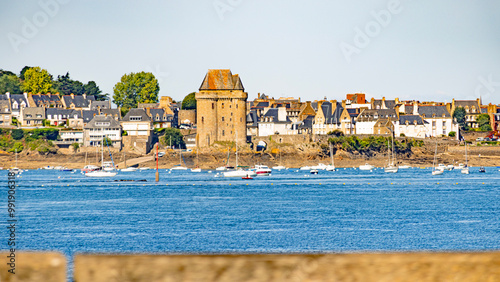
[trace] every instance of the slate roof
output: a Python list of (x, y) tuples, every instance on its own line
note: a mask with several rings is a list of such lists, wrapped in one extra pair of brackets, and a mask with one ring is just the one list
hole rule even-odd
[(394, 121), (397, 117), (396, 111), (393, 109), (365, 109), (358, 115), (357, 122), (363, 122), (376, 121), (379, 119), (385, 119), (390, 118)]
[(251, 110), (247, 115), (246, 119), (247, 123), (247, 127), (258, 127), (259, 118), (256, 111), (255, 110)]
[(448, 118), (451, 117), (451, 116), (446, 107), (447, 106), (419, 106), (418, 109), (418, 114), (424, 116), (424, 118), (430, 118), (434, 116), (437, 117), (443, 117), (443, 115)]
[(233, 75), (229, 69), (209, 69), (199, 89), (200, 91), (205, 90), (240, 90), (244, 91), (244, 88), (238, 74)]
[(116, 109), (102, 109), (98, 112), (102, 115), (106, 115), (111, 116), (116, 119), (121, 120), (121, 113), (119, 109), (115, 108)]
[(395, 100), (385, 100), (385, 105), (387, 109), (395, 109), (393, 108), (397, 105), (396, 104)]
[(46, 115), (48, 119), (50, 115), (52, 120), (53, 119), (54, 119), (56, 115), (61, 115), (61, 118), (68, 118), (72, 114), (74, 110), (72, 109), (51, 108), (50, 108), (46, 108)]
[(264, 117), (268, 118), (271, 117), (271, 121), (269, 122), (278, 123), (289, 123), (291, 122), (287, 115), (286, 119), (284, 121), (280, 121), (278, 117), (279, 117), (278, 113), (279, 109), (277, 108), (272, 108), (268, 110), (264, 116)]
[(49, 95), (47, 94), (35, 94), (31, 95), (31, 97), (35, 103), (36, 104), (31, 106), (41, 107), (44, 105), (57, 105), (62, 106), (62, 103), (59, 96), (54, 94)]
[(83, 118), (84, 123), (87, 123), (91, 121), (94, 117), (95, 116), (99, 115), (99, 112), (96, 110), (82, 110), (81, 112), (81, 116), (79, 117)]
[(0, 113), (6, 114), (10, 114), (11, 113), (10, 102), (8, 100), (0, 99)]
[(169, 121), (168, 117), (173, 115), (171, 115), (165, 114), (165, 110), (163, 109), (150, 109), (150, 114), (153, 121), (158, 122), (164, 122)]
[[(123, 117), (122, 121), (126, 122), (133, 121), (131, 122), (140, 121), (151, 121), (150, 117), (149, 117), (144, 109), (133, 108), (131, 109), (130, 109), (128, 113)], [(140, 120), (131, 120), (131, 117), (141, 117)]]
[[(120, 123), (113, 118), (109, 116), (99, 115), (97, 115), (91, 119), (84, 127), (84, 129), (99, 128), (113, 129), (114, 128), (121, 128), (121, 127)], [(100, 123), (98, 122), (108, 123), (110, 124), (106, 125), (97, 124), (95, 123)]]
[(252, 107), (253, 108), (264, 108), (269, 107), (269, 102), (258, 102), (258, 104), (257, 105)]
[(399, 121), (400, 125), (404, 125), (408, 121), (409, 124), (412, 125), (415, 123), (416, 120), (417, 124), (417, 125), (421, 125), (428, 124), (428, 122), (424, 120), (423, 119), (421, 116), (417, 115), (400, 115)]
[(335, 111), (332, 114), (332, 109), (333, 105), (331, 102), (325, 101), (321, 106), (323, 113), (325, 117), (325, 124), (338, 124), (341, 122), (340, 119), (342, 113), (344, 109), (341, 103), (337, 102)]
[(301, 129), (312, 129), (314, 121), (314, 116), (309, 116), (303, 120), (301, 125), (298, 127)]
[(70, 107), (71, 104), (73, 104), (78, 108), (88, 108), (91, 102), (91, 101), (95, 101), (95, 96), (91, 95), (85, 97), (82, 95), (73, 95), (73, 97), (70, 95), (63, 95), (62, 98), (66, 107)]
[(464, 107), (464, 108), (468, 106), (470, 109), (473, 106), (477, 108), (479, 107), (477, 100), (455, 100), (455, 107)]
[(111, 108), (111, 104), (109, 100), (105, 101), (93, 101), (93, 99), (90, 103), (90, 108), (91, 110), (102, 109), (109, 109)]
[(375, 99), (373, 105), (374, 109), (381, 109), (382, 107), (382, 100)]
[[(25, 107), (27, 108), (23, 108), (22, 113), (23, 119), (45, 119), (45, 109), (41, 107)], [(42, 115), (40, 117), (36, 116), (38, 115)], [(31, 117), (28, 117), (28, 115), (31, 115)]]
[(404, 108), (405, 106), (404, 110), (406, 114), (412, 114), (413, 112), (413, 105), (405, 105)]
[(311, 101), (311, 106), (314, 110), (316, 113), (318, 110), (318, 103), (317, 101), (313, 101), (312, 103)]
[(12, 109), (14, 109), (14, 107), (12, 107), (12, 103), (13, 104), (15, 100), (19, 106), (18, 109), (20, 109), (20, 106), (23, 100), (27, 108), (29, 106), (28, 102), (24, 94), (10, 94), (11, 106)]
[(5, 94), (0, 94), (0, 100), (9, 100), (8, 96)]

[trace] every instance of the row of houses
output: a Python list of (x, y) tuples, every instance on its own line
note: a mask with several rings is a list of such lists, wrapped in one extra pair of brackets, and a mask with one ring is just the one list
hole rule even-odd
[(263, 94), (253, 101), (247, 102), (247, 135), (257, 136), (306, 134), (323, 135), (335, 130), (339, 130), (345, 134), (388, 134), (393, 131), (398, 136), (404, 136), (421, 138), (448, 135), (451, 131), (459, 133), (459, 127), (452, 115), (456, 108), (463, 107), (466, 112), (466, 124), (472, 128), (479, 128), (476, 119), (479, 114), (489, 114), (491, 125), (494, 130), (500, 129), (500, 107), (493, 105), (482, 105), (480, 99), (474, 100), (454, 100), (450, 103), (410, 101), (401, 101), (397, 98), (393, 100), (377, 99), (366, 100), (365, 94), (361, 93), (347, 95), (345, 100), (339, 101), (326, 99), (310, 102), (300, 102), (300, 99), (288, 98), (273, 99)]

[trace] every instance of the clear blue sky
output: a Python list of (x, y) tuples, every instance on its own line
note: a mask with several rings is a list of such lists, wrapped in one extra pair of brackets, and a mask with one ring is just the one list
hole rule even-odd
[(227, 68), (240, 75), (250, 99), (254, 99), (258, 93), (265, 93), (272, 97), (291, 96), (307, 100), (322, 99), (344, 99), (346, 93), (363, 92), (369, 97), (449, 101), (453, 99), (474, 99), (481, 95), (484, 103), (500, 103), (500, 0), (470, 1), (459, 0), (425, 1), (358, 1), (234, 0), (110, 1), (43, 0), (39, 1), (0, 1), (0, 68), (18, 72), (26, 65), (45, 68), (56, 77), (69, 71), (72, 78), (85, 82), (93, 79), (104, 92), (112, 93), (114, 84), (127, 72), (152, 71), (160, 81), (160, 95), (181, 99), (187, 94), (198, 89), (208, 68)]

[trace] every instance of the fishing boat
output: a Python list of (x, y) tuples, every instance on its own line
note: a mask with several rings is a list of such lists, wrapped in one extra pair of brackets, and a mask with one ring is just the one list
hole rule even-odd
[[(467, 144), (465, 141), (465, 166), (461, 169), (461, 173), (464, 174), (468, 174), (470, 173), (468, 165), (467, 148)], [(462, 165), (464, 164), (459, 164)]]
[(445, 169), (440, 169), (434, 164), (436, 164), (437, 154), (437, 139), (436, 141), (435, 154), (433, 162), (433, 166), (432, 175), (439, 175), (443, 174), (444, 170)]
[(485, 173), (486, 171), (485, 167), (483, 166), (482, 165), (479, 169), (480, 174), (481, 173)]
[(319, 171), (316, 169), (311, 169), (310, 172), (310, 174), (318, 174)]
[(384, 166), (384, 172), (389, 173), (396, 173), (398, 172), (398, 168), (395, 164), (394, 147), (394, 139), (392, 135), (391, 137), (392, 143), (391, 150), (389, 150), (389, 139), (388, 142), (388, 155), (389, 157), (388, 164), (385, 168)]
[(331, 164), (327, 165), (325, 169), (327, 171), (335, 171), (335, 167), (333, 155), (332, 145), (333, 144), (329, 143), (330, 153)]
[(117, 172), (115, 171), (106, 171), (102, 169), (104, 166), (104, 158), (103, 151), (104, 137), (103, 135), (103, 139), (101, 142), (101, 168), (98, 170), (91, 171), (87, 173), (85, 173), (85, 176), (90, 177), (112, 177), (117, 175)]

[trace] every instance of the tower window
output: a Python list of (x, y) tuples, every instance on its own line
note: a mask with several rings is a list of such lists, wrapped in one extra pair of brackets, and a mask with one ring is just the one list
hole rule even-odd
[(201, 120), (202, 123), (204, 123), (204, 117), (202, 117)]
[(224, 121), (224, 117), (222, 117), (222, 121)]
[(225, 131), (223, 129), (222, 131), (222, 136), (226, 135), (225, 134)]
[(224, 103), (222, 103), (221, 108), (224, 109)]
[(212, 109), (214, 109), (214, 103), (212, 103)]

